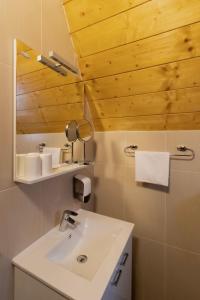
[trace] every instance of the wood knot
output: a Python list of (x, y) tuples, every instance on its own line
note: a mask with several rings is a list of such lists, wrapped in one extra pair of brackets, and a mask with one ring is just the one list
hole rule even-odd
[(188, 48), (189, 53), (190, 52), (193, 51), (194, 47), (192, 47), (192, 46)]

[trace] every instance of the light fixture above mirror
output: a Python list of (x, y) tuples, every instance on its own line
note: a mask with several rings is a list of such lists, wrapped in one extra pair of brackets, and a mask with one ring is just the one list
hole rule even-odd
[(41, 54), (37, 56), (37, 61), (50, 68), (63, 76), (67, 76), (67, 71), (71, 72), (74, 76), (75, 75), (79, 76), (79, 72), (77, 68), (76, 68), (66, 61), (53, 51), (51, 50), (49, 53), (49, 58), (47, 58)]

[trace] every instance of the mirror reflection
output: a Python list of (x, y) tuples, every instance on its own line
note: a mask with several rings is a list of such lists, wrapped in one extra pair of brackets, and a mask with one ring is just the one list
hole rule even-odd
[(78, 137), (77, 133), (77, 129), (78, 125), (76, 121), (74, 120), (70, 121), (70, 122), (66, 124), (66, 126), (65, 130), (66, 136), (69, 142), (73, 142), (77, 141)]
[(93, 129), (92, 125), (88, 120), (84, 119), (84, 120), (79, 121), (77, 126), (77, 130), (78, 138), (81, 142), (87, 142), (91, 140), (93, 136)]
[[(71, 162), (72, 148), (72, 141), (77, 139), (74, 148), (74, 161), (80, 162), (84, 160), (83, 146), (78, 140), (86, 141), (91, 138), (91, 128), (84, 119), (83, 106), (84, 90), (83, 83), (77, 76), (67, 71), (67, 77), (63, 75), (47, 65), (41, 62), (38, 58), (42, 54), (17, 39), (16, 44), (15, 58), (16, 64), (16, 94), (14, 98), (16, 110), (15, 117), (15, 124), (16, 130), (14, 154), (14, 177), (20, 177), (16, 174), (17, 170), (17, 161), (23, 161), (23, 155), (28, 153), (30, 157), (36, 156), (42, 152), (47, 153), (51, 153), (53, 161), (52, 165), (52, 169), (60, 167), (63, 163), (67, 163)], [(66, 124), (72, 124), (74, 129), (70, 133), (69, 139), (66, 138), (65, 131)], [(34, 157), (35, 161), (39, 161), (38, 159)], [(76, 137), (78, 131), (80, 135)], [(78, 151), (75, 147), (80, 148)], [(22, 176), (23, 172), (19, 174)]]

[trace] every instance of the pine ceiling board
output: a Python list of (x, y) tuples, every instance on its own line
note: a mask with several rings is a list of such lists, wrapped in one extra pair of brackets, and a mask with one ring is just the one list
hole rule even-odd
[(166, 122), (166, 129), (169, 130), (195, 130), (200, 129), (200, 112), (197, 112), (193, 113), (175, 114), (171, 114), (167, 115)]
[(176, 99), (172, 104), (169, 111), (171, 113), (178, 113), (191, 112), (195, 112), (200, 111), (200, 87), (194, 87), (196, 88), (191, 88), (181, 89), (176, 91)]
[(170, 108), (172, 104), (176, 99), (176, 91), (171, 91), (169, 92), (149, 93), (149, 94), (133, 96), (124, 97), (113, 99), (107, 100), (103, 100), (90, 102), (90, 108), (94, 119), (95, 118), (117, 118), (133, 116), (156, 115), (165, 114), (170, 112)]
[(187, 87), (200, 86), (200, 57), (196, 57), (198, 58), (194, 58), (173, 63), (165, 64), (160, 66), (152, 67), (140, 70), (123, 73), (117, 75), (113, 75), (106, 77), (86, 81), (86, 84), (88, 87), (92, 98), (96, 100), (118, 97), (140, 94), (148, 93)]
[(181, 60), (199, 56), (200, 54), (200, 22), (192, 25), (187, 26), (165, 33), (123, 46), (80, 59), (80, 64), (82, 75), (85, 80), (116, 74), (133, 70), (137, 70), (148, 67)]
[[(177, 1), (171, 0), (153, 0), (143, 5), (141, 5), (125, 12), (88, 27), (73, 34), (73, 39), (80, 56), (83, 57), (113, 48), (142, 39), (180, 27), (189, 24), (200, 21), (200, 0), (181, 0)], [(92, 10), (92, 3), (91, 8)]]
[(82, 103), (75, 103), (73, 104), (62, 105), (56, 106), (49, 106), (41, 108), (41, 110), (46, 122), (58, 122), (67, 120), (82, 119), (83, 117), (83, 107)]
[(65, 4), (64, 6), (68, 19), (70, 30), (72, 32), (79, 30), (90, 25), (101, 21), (114, 15), (146, 2), (150, 1), (152, 0), (113, 0), (115, 1), (107, 0), (74, 0)]
[(83, 83), (79, 82), (81, 83), (76, 83), (48, 89), (43, 90), (19, 95), (16, 97), (17, 103), (17, 110), (22, 110), (42, 107), (46, 106), (57, 105), (73, 103), (82, 102), (83, 100)]
[(90, 108), (94, 119), (95, 118), (120, 118), (132, 116), (156, 115), (172, 113), (176, 113), (193, 112), (200, 111), (200, 86), (195, 88), (190, 88), (170, 91), (151, 93), (140, 95), (124, 97), (106, 100), (94, 101), (90, 102)]
[(100, 119), (94, 119), (95, 129), (97, 131), (105, 131), (126, 130), (165, 130), (166, 126), (166, 116), (164, 115), (155, 115), (151, 116), (147, 116), (131, 117), (120, 118)]
[(77, 82), (81, 81), (80, 80), (80, 79), (72, 75), (68, 74), (67, 76), (63, 76), (48, 68), (44, 68), (44, 69), (17, 77), (17, 95), (41, 90), (59, 86)]

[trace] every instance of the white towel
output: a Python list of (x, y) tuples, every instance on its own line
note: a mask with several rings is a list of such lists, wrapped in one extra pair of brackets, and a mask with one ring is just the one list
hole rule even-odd
[(51, 153), (52, 155), (52, 168), (56, 168), (60, 167), (60, 160), (61, 152), (61, 148), (51, 147), (43, 147), (43, 153)]
[(166, 186), (168, 186), (169, 182), (169, 162), (170, 156), (168, 152), (157, 152), (139, 151), (135, 151), (135, 177), (136, 181), (143, 182), (145, 182), (155, 184)]

